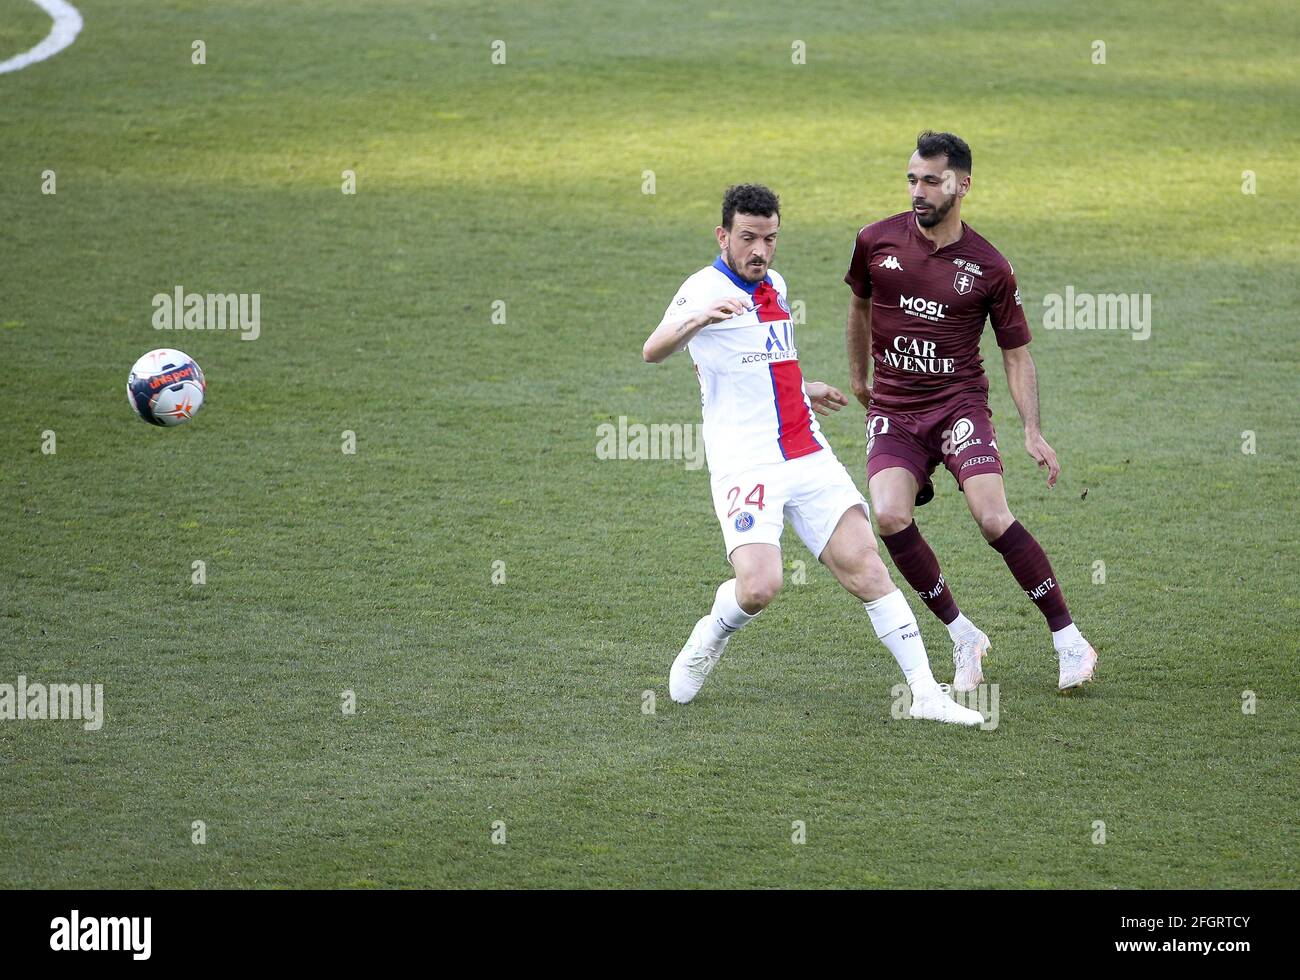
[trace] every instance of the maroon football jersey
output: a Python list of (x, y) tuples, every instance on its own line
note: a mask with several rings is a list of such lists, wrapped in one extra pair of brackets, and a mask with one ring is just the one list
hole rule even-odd
[(958, 395), (987, 395), (988, 381), (983, 371), (979, 345), (986, 318), (992, 322), (999, 347), (1008, 349), (1024, 346), (1031, 338), (1012, 268), (998, 250), (962, 221), (962, 237), (936, 251), (917, 227), (910, 210), (864, 227), (859, 233), (845, 281), (860, 298), (871, 298), (871, 335), (873, 364), (873, 407), (898, 412), (923, 411)]

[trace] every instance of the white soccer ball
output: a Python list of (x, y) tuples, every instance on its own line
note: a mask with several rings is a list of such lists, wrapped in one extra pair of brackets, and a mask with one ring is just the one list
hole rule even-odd
[(132, 368), (128, 380), (128, 398), (137, 415), (146, 422), (161, 426), (174, 426), (190, 421), (202, 406), (206, 389), (203, 372), (192, 358), (180, 351), (164, 348), (151, 351), (139, 358)]

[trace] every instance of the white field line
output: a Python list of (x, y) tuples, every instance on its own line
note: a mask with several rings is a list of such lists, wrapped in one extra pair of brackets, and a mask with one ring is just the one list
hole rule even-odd
[(82, 29), (83, 19), (78, 10), (65, 0), (32, 0), (52, 18), (53, 25), (49, 34), (38, 44), (29, 50), (0, 63), (0, 74), (16, 71), (49, 58), (72, 44)]

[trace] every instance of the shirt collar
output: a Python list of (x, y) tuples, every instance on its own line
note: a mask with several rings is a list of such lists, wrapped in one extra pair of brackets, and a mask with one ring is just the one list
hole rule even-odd
[(958, 245), (965, 240), (970, 230), (965, 220), (961, 220), (961, 234), (957, 240), (939, 248), (934, 248), (934, 244), (921, 232), (914, 212), (909, 212), (909, 222), (911, 231), (916, 240), (924, 246), (930, 254), (934, 254), (944, 249)]
[[(713, 267), (724, 273), (736, 286), (752, 296), (756, 289), (761, 283), (754, 283), (748, 282), (735, 273), (723, 259), (720, 254), (713, 262)], [(771, 284), (770, 274), (764, 277), (762, 283)]]

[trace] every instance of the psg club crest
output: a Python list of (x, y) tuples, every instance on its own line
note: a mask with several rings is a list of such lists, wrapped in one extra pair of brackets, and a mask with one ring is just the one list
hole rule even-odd
[(972, 290), (973, 282), (973, 277), (969, 274), (963, 271), (959, 271), (955, 276), (954, 285), (956, 292), (960, 295), (964, 295)]
[(734, 525), (737, 532), (744, 532), (749, 530), (754, 524), (754, 519), (752, 514), (748, 512), (743, 512), (735, 518)]

